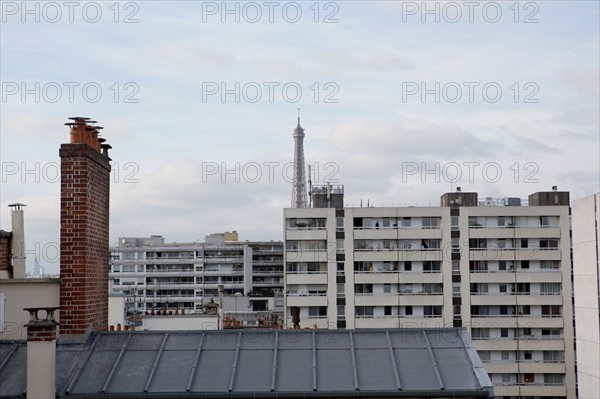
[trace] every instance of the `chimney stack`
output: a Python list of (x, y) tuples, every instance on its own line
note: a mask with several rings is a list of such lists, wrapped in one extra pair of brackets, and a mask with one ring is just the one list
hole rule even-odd
[(26, 278), (25, 250), (24, 227), (24, 217), (22, 208), (27, 205), (19, 203), (15, 203), (8, 205), (11, 209), (12, 231), (12, 278), (18, 279), (18, 278)]
[(99, 126), (92, 126), (95, 122), (86, 117), (71, 117), (72, 122), (64, 124), (70, 127), (71, 143), (61, 145), (60, 151), (61, 163), (60, 268), (60, 331), (61, 339), (74, 340), (83, 339), (90, 329), (96, 331), (108, 329), (109, 222), (110, 162), (106, 149), (111, 147), (104, 143), (105, 139), (98, 137)]
[(25, 326), (27, 329), (27, 399), (43, 399), (54, 398), (56, 394), (55, 375), (56, 377), (56, 340), (57, 338), (56, 327), (59, 324), (55, 321), (54, 314), (58, 307), (26, 308), (24, 310), (30, 312), (30, 320)]

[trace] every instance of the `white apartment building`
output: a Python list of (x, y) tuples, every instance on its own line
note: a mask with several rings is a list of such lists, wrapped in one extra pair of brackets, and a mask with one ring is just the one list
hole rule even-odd
[(220, 286), (224, 310), (234, 312), (277, 312), (283, 310), (283, 245), (281, 241), (259, 242), (237, 241), (237, 232), (206, 236), (206, 242), (186, 243), (165, 243), (163, 237), (157, 236), (142, 238), (128, 237), (119, 239), (118, 246), (111, 248), (111, 267), (109, 275), (111, 293), (126, 295), (127, 307), (130, 311), (151, 314), (153, 309), (157, 312), (163, 310), (174, 312), (183, 310), (187, 313), (202, 313), (204, 305), (212, 301), (218, 303)]
[(600, 193), (574, 201), (572, 205), (573, 261), (574, 294), (575, 306), (578, 395), (582, 399), (600, 398), (600, 256)]
[(343, 208), (343, 186), (313, 190), (313, 204), (325, 208), (284, 209), (285, 259), (285, 311), (287, 327), (350, 328), (420, 328), (462, 326), (467, 328), (493, 382), (496, 397), (509, 398), (572, 398), (576, 397), (570, 247), (569, 193), (555, 191), (531, 194), (528, 206), (520, 206), (520, 200), (511, 198), (499, 203), (489, 199), (479, 203), (476, 193), (459, 192), (444, 194), (441, 207), (361, 208)]

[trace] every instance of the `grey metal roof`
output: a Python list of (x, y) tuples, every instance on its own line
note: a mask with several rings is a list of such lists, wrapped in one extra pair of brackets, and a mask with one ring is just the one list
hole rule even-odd
[[(150, 332), (102, 332), (92, 334), (85, 344), (57, 344), (56, 383), (58, 397), (199, 397), (203, 398), (254, 397), (493, 397), (492, 384), (464, 329), (392, 330), (369, 329), (365, 330), (253, 330)], [(0, 398), (22, 397), (26, 387), (26, 344), (22, 342), (0, 343)]]

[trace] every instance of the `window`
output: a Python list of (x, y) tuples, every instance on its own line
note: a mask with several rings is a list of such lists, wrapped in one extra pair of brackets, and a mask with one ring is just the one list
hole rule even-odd
[(553, 337), (557, 338), (562, 336), (562, 330), (560, 329), (542, 329), (541, 332), (542, 336), (545, 337)]
[(340, 297), (344, 297), (345, 295), (345, 284), (341, 283), (337, 284), (337, 296)]
[(521, 248), (528, 248), (528, 239), (526, 238), (521, 238)]
[(511, 374), (507, 374), (503, 373), (502, 375), (501, 373), (501, 379), (502, 383), (507, 384), (511, 383)]
[(400, 292), (406, 294), (412, 294), (413, 292), (413, 285), (411, 284), (400, 284)]
[(391, 284), (384, 284), (383, 287), (383, 292), (388, 294), (391, 293)]
[(426, 261), (424, 262), (423, 263), (423, 270), (426, 272), (433, 272), (440, 271), (440, 261)]
[(135, 265), (123, 265), (122, 267), (122, 271), (125, 272), (135, 272)]
[(507, 351), (501, 351), (501, 360), (505, 360), (505, 361), (510, 359), (510, 353)]
[(355, 315), (358, 317), (372, 317), (373, 315), (373, 306), (356, 306), (355, 309)]
[(482, 362), (488, 362), (491, 360), (490, 351), (479, 351), (477, 352)]
[(460, 274), (460, 261), (453, 261), (452, 264), (452, 268), (453, 274)]
[(422, 224), (423, 228), (428, 229), (435, 228), (439, 227), (440, 223), (440, 219), (435, 217), (424, 217), (422, 220)]
[(113, 285), (120, 285), (120, 279), (113, 279)]
[(532, 373), (527, 373), (523, 374), (523, 382), (526, 383), (534, 383), (535, 381), (535, 375)]
[(411, 261), (405, 261), (404, 264), (404, 271), (412, 271), (412, 265)]
[(497, 221), (499, 227), (505, 227), (505, 217), (503, 216), (498, 216)]
[(489, 315), (489, 310), (488, 306), (483, 306), (473, 305), (471, 308), (471, 314), (476, 317), (479, 316), (485, 316)]
[(476, 216), (469, 216), (468, 221), (468, 225), (469, 227), (480, 226), (480, 225)]
[(410, 227), (411, 225), (411, 218), (409, 217), (403, 217), (401, 222), (401, 226), (404, 227)]
[(413, 315), (413, 307), (411, 306), (405, 306), (405, 315)]
[(521, 261), (520, 263), (521, 269), (529, 269), (529, 261)]
[(373, 292), (373, 285), (371, 284), (355, 284), (355, 293), (358, 294), (372, 294)]
[(551, 362), (555, 363), (564, 362), (564, 352), (560, 351), (544, 351), (543, 354), (543, 358), (544, 362)]
[(547, 238), (545, 239), (540, 239), (540, 249), (557, 249), (558, 247), (558, 240), (556, 239)]
[(451, 216), (451, 230), (455, 231), (458, 230), (459, 230), (459, 217), (457, 216)]
[(337, 230), (343, 230), (344, 226), (344, 218), (342, 217), (337, 217), (336, 220), (336, 226)]
[(480, 340), (484, 339), (488, 339), (490, 338), (489, 329), (485, 328), (473, 328), (472, 327), (471, 332), (472, 339), (476, 339)]
[(561, 284), (559, 283), (540, 283), (540, 291), (542, 295), (553, 295), (560, 294), (561, 288)]
[(487, 261), (470, 261), (470, 271), (473, 272), (487, 272), (488, 270), (488, 265)]
[(530, 351), (527, 351), (523, 352), (523, 360), (532, 360), (532, 352)]
[(506, 293), (507, 291), (507, 285), (505, 284), (500, 284), (499, 287), (499, 292), (502, 293)]
[(461, 305), (453, 305), (453, 314), (455, 319), (460, 319), (461, 317)]
[(554, 216), (540, 216), (540, 226), (544, 227), (555, 226), (558, 224), (558, 217)]
[(392, 306), (384, 306), (384, 315), (387, 316), (391, 316), (392, 314)]
[(545, 317), (556, 317), (561, 315), (561, 306), (559, 305), (542, 305), (542, 316)]
[(327, 316), (327, 307), (325, 306), (313, 306), (309, 307), (309, 317), (312, 318), (323, 318)]
[(337, 318), (340, 319), (344, 319), (345, 317), (345, 306), (343, 305), (338, 305), (337, 308)]
[(460, 239), (458, 238), (452, 238), (452, 252), (455, 253), (460, 253)]
[(441, 316), (442, 312), (442, 306), (424, 306), (424, 313), (425, 317), (434, 317)]
[(564, 375), (562, 374), (544, 374), (544, 384), (549, 385), (563, 385), (564, 383)]
[(500, 331), (500, 336), (503, 338), (508, 338), (509, 336), (509, 329), (507, 328), (501, 328)]
[(460, 297), (461, 294), (460, 289), (460, 283), (453, 283), (452, 290), (453, 288), (453, 296), (456, 297)]
[(540, 262), (540, 268), (543, 269), (559, 269), (560, 265), (559, 261), (543, 260), (541, 261)]
[(530, 283), (517, 283), (516, 287), (517, 289), (517, 293), (522, 294), (529, 294), (530, 292)]

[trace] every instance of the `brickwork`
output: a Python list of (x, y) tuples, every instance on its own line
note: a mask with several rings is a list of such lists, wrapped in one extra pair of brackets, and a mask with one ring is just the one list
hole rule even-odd
[(11, 263), (11, 258), (10, 253), (11, 255), (12, 241), (12, 233), (4, 231), (0, 231), (0, 272), (5, 271), (12, 272)]
[(27, 326), (27, 342), (46, 342), (55, 341), (57, 338), (56, 323), (49, 325)]
[(85, 334), (90, 324), (94, 331), (106, 330), (108, 323), (108, 283), (109, 261), (109, 216), (110, 166), (108, 157), (85, 143), (62, 144), (60, 151), (61, 163), (60, 270), (60, 335), (75, 336)]

